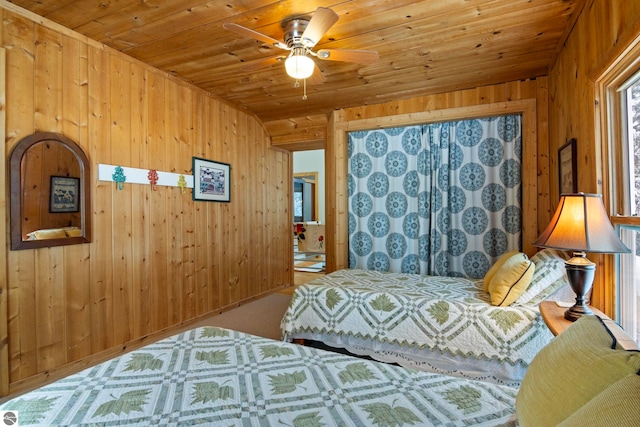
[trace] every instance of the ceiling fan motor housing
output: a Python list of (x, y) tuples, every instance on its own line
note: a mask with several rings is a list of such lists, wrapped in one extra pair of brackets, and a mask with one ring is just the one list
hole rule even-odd
[(300, 47), (304, 46), (302, 40), (302, 36), (309, 23), (309, 20), (299, 19), (294, 19), (287, 22), (284, 27), (285, 32), (284, 35), (284, 40), (289, 48)]

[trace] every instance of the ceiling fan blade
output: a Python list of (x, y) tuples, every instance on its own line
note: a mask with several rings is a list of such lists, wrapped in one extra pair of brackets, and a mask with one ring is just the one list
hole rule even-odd
[(317, 65), (318, 64), (314, 64), (314, 70), (312, 75), (308, 78), (309, 84), (314, 85), (323, 83), (326, 79), (323, 74), (322, 72)]
[(307, 27), (304, 31), (301, 38), (301, 42), (305, 47), (310, 48), (316, 45), (328, 30), (332, 26), (336, 23), (339, 17), (335, 12), (327, 8), (319, 7), (314, 13)]
[(363, 50), (352, 50), (330, 49), (322, 49), (317, 52), (317, 56), (319, 59), (326, 60), (350, 62), (365, 64), (371, 64), (377, 62), (379, 58), (377, 51)]
[(224, 29), (232, 31), (244, 36), (250, 37), (282, 49), (289, 50), (289, 48), (286, 44), (268, 36), (258, 32), (234, 23), (224, 23), (223, 26)]

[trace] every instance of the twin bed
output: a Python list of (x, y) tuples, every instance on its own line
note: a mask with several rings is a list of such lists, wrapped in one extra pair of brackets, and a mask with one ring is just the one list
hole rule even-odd
[[(292, 426), (513, 425), (538, 418), (538, 414), (528, 412), (529, 402), (547, 394), (536, 392), (538, 378), (555, 377), (547, 360), (540, 362), (534, 380), (524, 375), (552, 337), (540, 317), (537, 304), (565, 285), (563, 253), (545, 249), (530, 259), (537, 267), (530, 285), (514, 303), (506, 307), (493, 307), (481, 281), (356, 270), (339, 271), (297, 289), (282, 323), (284, 337), (317, 340), (392, 364), (217, 328), (197, 328), (144, 347), (8, 401), (0, 409), (17, 415), (20, 425), (167, 425)], [(571, 365), (583, 352), (579, 347), (592, 340), (592, 330), (574, 339), (569, 350), (578, 352), (564, 357)], [(530, 395), (518, 409), (518, 396), (523, 390)], [(601, 386), (583, 399), (585, 404)], [(640, 352), (634, 360), (640, 370)], [(557, 420), (572, 415), (560, 412)]]
[(190, 330), (103, 363), (5, 403), (0, 410), (17, 412), (19, 425), (67, 426), (72, 425), (158, 425), (287, 426), (508, 425), (515, 425), (514, 402), (517, 390), (509, 387), (409, 370), (398, 367), (223, 329), (209, 327)]
[(539, 302), (565, 286), (565, 257), (562, 252), (546, 249), (530, 258), (536, 268), (532, 280), (524, 293), (510, 306), (498, 307), (491, 304), (490, 295), (485, 290), (483, 280), (357, 270), (339, 270), (297, 288), (281, 325), (284, 339), (316, 341), (334, 348), (343, 348), (354, 354), (365, 355), (377, 360), (419, 369), (518, 386), (533, 358), (553, 337), (541, 318), (538, 308)]
[[(78, 426), (83, 425), (109, 426), (190, 425), (241, 426), (466, 426), (553, 425), (570, 426), (605, 425), (613, 420), (617, 426), (633, 426), (640, 420), (640, 353), (635, 345), (615, 324), (604, 322), (594, 316), (584, 316), (538, 353), (524, 379), (520, 388), (415, 370), (213, 327), (197, 328), (146, 346), (10, 400), (0, 406), (4, 425)], [(587, 371), (590, 375), (575, 375)]]

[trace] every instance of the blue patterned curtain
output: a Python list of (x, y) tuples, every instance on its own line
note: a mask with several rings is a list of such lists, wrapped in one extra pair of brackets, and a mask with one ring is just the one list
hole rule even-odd
[(351, 268), (362, 268), (372, 270), (481, 278), (502, 253), (521, 248), (521, 115), (507, 116), (349, 133), (349, 264)]

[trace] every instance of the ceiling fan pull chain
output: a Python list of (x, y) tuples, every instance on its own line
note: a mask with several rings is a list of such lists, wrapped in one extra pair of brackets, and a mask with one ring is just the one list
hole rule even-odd
[(307, 99), (306, 88), (307, 84), (306, 86), (306, 79), (304, 79), (303, 82), (303, 95), (302, 99), (305, 100)]

